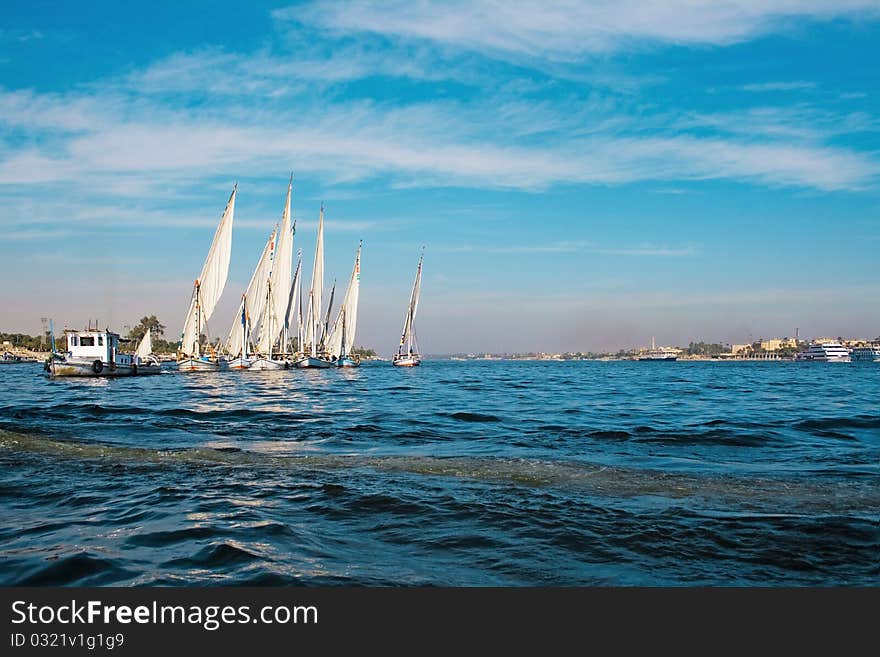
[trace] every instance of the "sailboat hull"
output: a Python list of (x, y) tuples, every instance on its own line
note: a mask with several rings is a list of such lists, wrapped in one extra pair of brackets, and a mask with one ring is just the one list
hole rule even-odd
[(360, 360), (355, 358), (343, 356), (337, 360), (337, 367), (344, 368), (349, 368), (360, 367)]
[(287, 362), (282, 360), (277, 360), (266, 358), (258, 358), (252, 362), (249, 369), (252, 371), (274, 371), (288, 369), (289, 366)]
[(240, 356), (230, 360), (228, 364), (230, 370), (234, 370), (239, 371), (251, 369), (250, 368), (254, 360), (249, 358)]
[(416, 356), (404, 356), (406, 357), (395, 358), (392, 362), (393, 365), (399, 367), (412, 367), (419, 366), (421, 362), (420, 357)]
[(178, 361), (178, 370), (182, 372), (216, 372), (224, 369), (228, 369), (228, 362), (221, 360), (212, 360), (193, 358), (185, 358)]
[(162, 373), (161, 364), (158, 360), (150, 360), (152, 361), (139, 363), (135, 372), (132, 372), (136, 375), (154, 375)]
[(297, 368), (308, 368), (323, 369), (335, 367), (335, 363), (331, 361), (315, 357), (304, 357), (294, 363)]

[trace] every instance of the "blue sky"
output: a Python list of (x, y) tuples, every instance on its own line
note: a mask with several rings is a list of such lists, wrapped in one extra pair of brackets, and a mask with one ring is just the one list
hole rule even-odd
[(293, 170), (296, 241), (310, 269), (318, 209), (325, 201), (327, 277), (347, 281), (358, 240), (364, 238), (359, 342), (388, 354), (396, 343), (420, 245), (427, 245), (418, 330), (425, 352), (613, 349), (649, 343), (681, 344), (698, 339), (738, 342), (774, 335), (880, 335), (877, 256), (880, 228), (880, 1), (508, 2), (317, 2), (298, 3), (142, 3), (6, 3), (0, 43), (0, 329), (37, 333), (41, 315), (75, 327), (94, 317), (119, 329), (144, 314), (157, 313), (173, 336), (179, 332), (191, 290), (233, 182), (239, 182), (231, 269), (224, 297), (210, 323), (213, 334), (224, 333), (272, 224), (280, 218), (288, 175)]

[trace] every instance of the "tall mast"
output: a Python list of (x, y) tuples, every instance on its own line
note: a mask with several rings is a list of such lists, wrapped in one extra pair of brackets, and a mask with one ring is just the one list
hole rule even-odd
[(240, 319), (242, 338), (241, 349), (237, 357), (246, 358), (247, 354), (247, 319), (246, 296), (243, 292), (242, 297), (241, 312)]
[(307, 340), (315, 346), (319, 339), (317, 332), (322, 312), (323, 279), (324, 257), (323, 239), (324, 209), (322, 204), (320, 209), (319, 222), (313, 266), (312, 279), (310, 291), (308, 331)]
[(345, 347), (346, 341), (345, 306), (343, 306), (341, 310), (342, 315), (341, 318), (342, 325), (341, 326), (341, 345), (339, 357), (341, 358), (348, 355)]
[(198, 279), (195, 283), (196, 305), (197, 316), (196, 327), (195, 355), (200, 357), (201, 350), (200, 352), (201, 322), (201, 306), (199, 297), (200, 285)]
[(298, 340), (298, 348), (299, 352), (304, 354), (305, 350), (304, 343), (304, 334), (303, 311), (303, 292), (302, 287), (300, 287), (299, 294), (297, 318)]
[[(272, 311), (271, 304), (272, 294), (271, 277), (267, 285), (267, 303), (266, 307), (268, 327), (268, 335), (272, 336), (272, 318), (274, 314)], [(272, 353), (272, 340), (269, 340), (268, 345), (268, 358), (271, 359)]]
[(335, 295), (336, 283), (335, 278), (334, 281), (326, 314), (322, 327), (322, 332), (321, 341), (322, 347), (326, 346), (326, 341), (328, 337), (329, 329), (329, 323)]
[[(296, 307), (298, 292), (301, 286), (300, 282), (302, 253), (299, 249), (297, 256), (297, 265), (294, 274), (292, 283), (290, 287), (288, 300), (284, 315), (284, 330), (283, 334), (284, 348), (284, 353), (290, 353), (291, 331), (291, 326)], [(295, 235), (295, 223), (293, 230)]]

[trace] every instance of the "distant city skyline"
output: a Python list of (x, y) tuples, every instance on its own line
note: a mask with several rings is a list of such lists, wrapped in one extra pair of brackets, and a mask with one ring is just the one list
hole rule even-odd
[(293, 212), (308, 277), (320, 203), (326, 204), (326, 285), (345, 285), (359, 239), (364, 238), (358, 342), (386, 356), (395, 348), (421, 244), (427, 246), (417, 329), (424, 353), (611, 351), (651, 344), (686, 345), (691, 341), (742, 343), (770, 337), (877, 336), (880, 332), (880, 189), (880, 2), (870, 1), (761, 3), (751, 0), (722, 2), (469, 3), (317, 2), (212, 4), (206, 8), (163, 3), (124, 8), (112, 3), (11, 3), (0, 38), (0, 330), (37, 334), (43, 316), (76, 328), (96, 318), (118, 331), (153, 313), (167, 325), (166, 339), (178, 337), (192, 287), (233, 184), (239, 184), (230, 272), (222, 300), (209, 323), (211, 335), (225, 335), (266, 238), (281, 214), (289, 174), (294, 173)]

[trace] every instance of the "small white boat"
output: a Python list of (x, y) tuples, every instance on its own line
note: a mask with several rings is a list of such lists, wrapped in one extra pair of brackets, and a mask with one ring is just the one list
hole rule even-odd
[(420, 366), (421, 361), (414, 328), (414, 320), (416, 315), (420, 293), (420, 283), (422, 271), (423, 252), (420, 257), (408, 307), (401, 338), (397, 353), (392, 360), (393, 366), (406, 367)]
[(190, 305), (185, 318), (183, 331), (178, 350), (178, 370), (184, 372), (218, 371), (228, 368), (228, 364), (213, 347), (204, 348), (201, 342), (201, 335), (207, 332), (207, 324), (224, 289), (227, 278), (231, 252), (232, 228), (237, 187), (234, 187), (215, 234), (199, 278), (194, 283)]
[(144, 373), (142, 367), (151, 368), (152, 364), (142, 363), (136, 354), (119, 353), (119, 335), (106, 329), (102, 331), (89, 329), (82, 331), (66, 330), (65, 334), (67, 339), (67, 351), (62, 353), (54, 351), (44, 368), (52, 377), (113, 377), (132, 376)]
[(178, 370), (182, 372), (215, 372), (227, 370), (230, 368), (227, 360), (216, 355), (216, 352), (210, 352), (197, 357), (187, 357), (177, 360)]
[(26, 361), (23, 360), (21, 356), (19, 356), (7, 351), (3, 353), (0, 357), (0, 364), (8, 365), (9, 364), (19, 364)]
[(161, 363), (152, 351), (151, 329), (148, 329), (141, 340), (135, 353), (138, 361), (136, 365), (136, 373), (141, 375), (156, 374), (161, 374)]
[(313, 356), (303, 356), (294, 361), (294, 366), (298, 368), (312, 368), (321, 369), (332, 368), (336, 366), (335, 362), (328, 357)]
[(253, 359), (245, 356), (237, 356), (239, 357), (232, 358), (227, 361), (227, 365), (229, 370), (248, 370), (253, 362)]
[(257, 356), (250, 364), (248, 369), (252, 371), (274, 371), (288, 369), (289, 365), (287, 361), (263, 356)]

